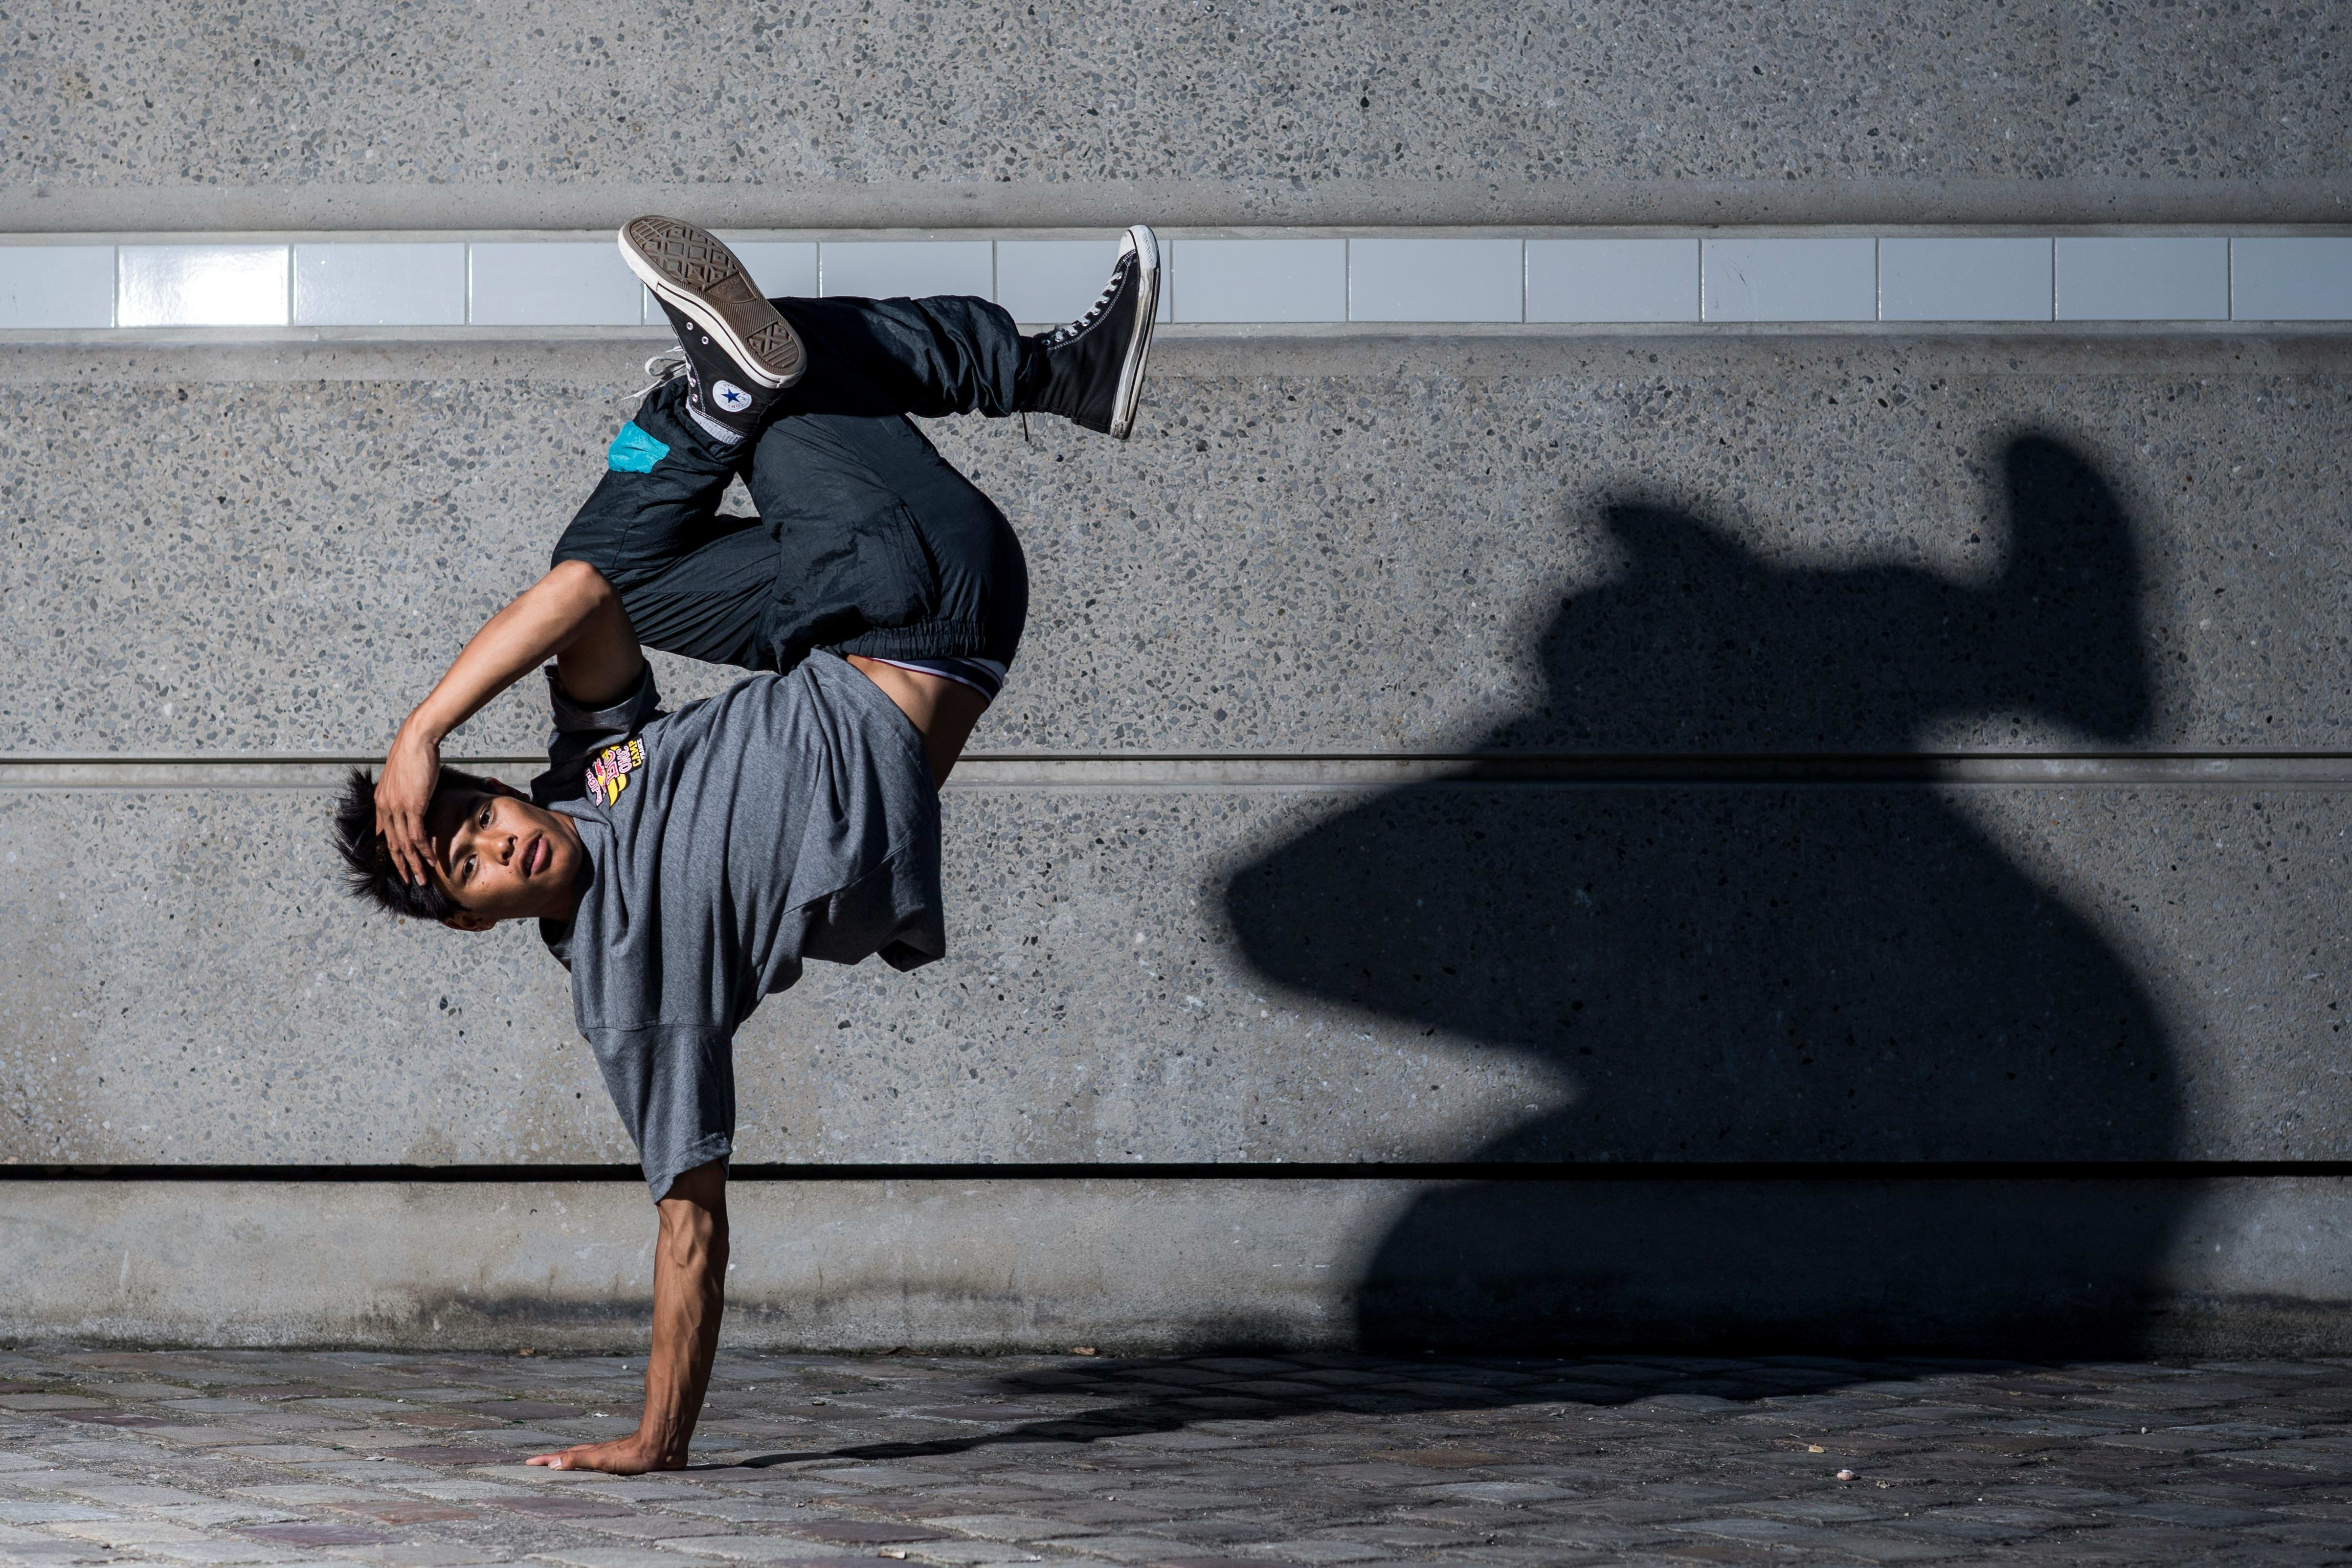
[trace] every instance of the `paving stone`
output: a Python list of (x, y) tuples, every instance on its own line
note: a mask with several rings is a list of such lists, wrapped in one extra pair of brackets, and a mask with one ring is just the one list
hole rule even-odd
[(910, 1524), (838, 1519), (819, 1519), (781, 1527), (780, 1533), (800, 1540), (857, 1545), (872, 1545), (938, 1541), (950, 1538), (946, 1531)]
[(934, 1518), (930, 1522), (944, 1530), (988, 1539), (1018, 1542), (1051, 1540), (1098, 1532), (1087, 1526), (1043, 1518), (1000, 1514), (996, 1515), (955, 1515)]
[(205, 1540), (201, 1532), (178, 1524), (156, 1521), (125, 1520), (110, 1523), (65, 1522), (49, 1526), (55, 1533), (111, 1546), (127, 1546), (152, 1543), (179, 1542)]
[(709, 1526), (703, 1521), (671, 1517), (599, 1518), (583, 1522), (598, 1532), (615, 1534), (648, 1542), (653, 1542), (709, 1532)]
[[(2352, 1370), (2315, 1363), (2298, 1376), (2146, 1367), (1835, 1364), (1643, 1357), (1575, 1363), (1232, 1359), (1108, 1364), (1066, 1383), (1051, 1361), (895, 1358), (887, 1378), (853, 1358), (730, 1357), (713, 1388), (719, 1427), (767, 1419), (759, 1396), (856, 1411), (790, 1439), (803, 1463), (720, 1466), (630, 1480), (520, 1468), (514, 1447), (402, 1441), (415, 1403), (304, 1416), (267, 1390), (390, 1387), (469, 1423), (494, 1410), (536, 1419), (541, 1407), (634, 1412), (616, 1363), (506, 1357), (246, 1359), (207, 1352), (119, 1368), (169, 1374), (263, 1409), (219, 1427), (259, 1441), (186, 1444), (88, 1425), (89, 1407), (13, 1413), (0, 1427), (0, 1561), (33, 1566), (122, 1556), (209, 1568), (334, 1559), (351, 1568), (464, 1568), (530, 1558), (545, 1568), (659, 1568), (730, 1560), (759, 1567), (895, 1554), (947, 1567), (1034, 1559), (1143, 1566), (1202, 1558), (1371, 1568), (1413, 1557), (1517, 1568), (1585, 1563), (1995, 1561), (2290, 1565), (2352, 1549)], [(83, 1380), (96, 1363), (43, 1352), (0, 1363), (11, 1378), (116, 1401), (94, 1414), (155, 1408), (155, 1390)], [(1267, 1414), (1230, 1420), (1181, 1403), (1245, 1383), (1265, 1395)], [(278, 1453), (322, 1448), (324, 1431), (381, 1455), (425, 1450), (427, 1463), (386, 1458), (271, 1462)], [(959, 1428), (917, 1412), (974, 1411), (977, 1440), (934, 1452), (899, 1440)], [(1616, 1405), (1562, 1404), (1562, 1384), (1609, 1391)], [(2327, 1392), (2342, 1383), (2347, 1397), (2284, 1404), (2280, 1389)], [(1350, 1408), (1343, 1389), (1377, 1386), (1375, 1408)], [(720, 1434), (702, 1453), (735, 1452), (741, 1436)], [(505, 1425), (504, 1445), (549, 1436)], [(52, 1532), (51, 1524), (88, 1526), (88, 1541)]]
[(297, 1523), (247, 1527), (242, 1532), (254, 1539), (269, 1542), (309, 1547), (374, 1544), (383, 1543), (392, 1539), (379, 1531), (349, 1525)]
[(143, 1549), (146, 1554), (208, 1568), (235, 1564), (290, 1563), (313, 1557), (316, 1552), (268, 1542), (220, 1538), (198, 1542), (178, 1543), (156, 1543)]
[(827, 1548), (824, 1544), (803, 1540), (744, 1535), (679, 1538), (666, 1542), (663, 1549), (688, 1554), (705, 1561), (714, 1558), (767, 1565), (799, 1562), (817, 1557), (851, 1554), (848, 1547)]

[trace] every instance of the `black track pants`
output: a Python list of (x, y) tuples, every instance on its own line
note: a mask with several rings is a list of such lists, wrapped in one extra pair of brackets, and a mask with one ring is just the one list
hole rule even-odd
[[(944, 297), (922, 300), (787, 299), (774, 301), (805, 342), (809, 367), (753, 439), (720, 447), (687, 415), (683, 377), (649, 395), (610, 447), (607, 473), (556, 544), (551, 561), (587, 561), (618, 588), (640, 642), (652, 648), (754, 670), (787, 670), (816, 647), (880, 658), (974, 657), (1013, 663), (1027, 610), (1027, 574), (1021, 548), (1001, 510), (938, 453), (906, 416), (1017, 413), (1040, 376), (1040, 352), (1000, 307), (975, 298)], [(733, 476), (743, 476), (759, 516), (720, 516), (719, 500)]]

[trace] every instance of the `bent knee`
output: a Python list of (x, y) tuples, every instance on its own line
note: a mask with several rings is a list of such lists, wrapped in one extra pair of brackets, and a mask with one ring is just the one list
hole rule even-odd
[(618, 599), (618, 590), (597, 563), (586, 558), (559, 554), (553, 561), (543, 580), (562, 587), (567, 593), (586, 596), (600, 605)]

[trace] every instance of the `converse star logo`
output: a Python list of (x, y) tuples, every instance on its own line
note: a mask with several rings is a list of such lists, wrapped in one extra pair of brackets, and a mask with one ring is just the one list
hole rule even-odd
[(730, 382), (722, 380), (716, 383), (712, 389), (712, 399), (719, 408), (729, 413), (741, 413), (750, 407), (753, 400), (750, 394)]

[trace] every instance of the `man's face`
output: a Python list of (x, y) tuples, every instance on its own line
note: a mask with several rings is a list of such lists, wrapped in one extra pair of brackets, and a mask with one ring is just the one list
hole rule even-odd
[(492, 792), (446, 790), (436, 800), (426, 823), (434, 854), (434, 875), (462, 910), (446, 922), (459, 929), (484, 930), (502, 920), (527, 918), (571, 918), (583, 848), (570, 817), (535, 805), (501, 784)]

